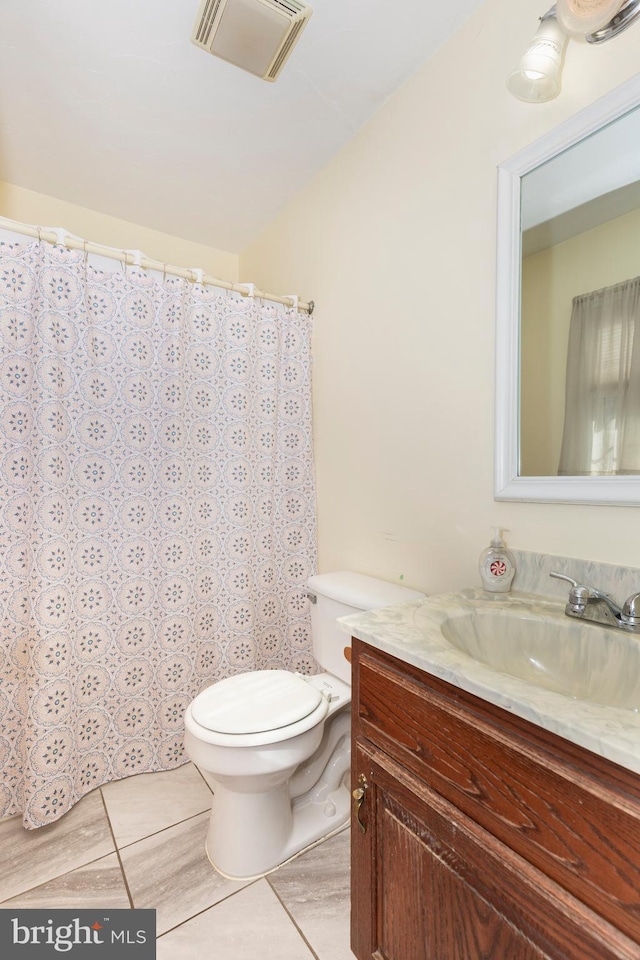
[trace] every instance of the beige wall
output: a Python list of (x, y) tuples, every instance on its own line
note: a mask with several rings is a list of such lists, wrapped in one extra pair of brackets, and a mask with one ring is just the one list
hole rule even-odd
[(0, 216), (28, 224), (45, 227), (61, 227), (82, 238), (118, 248), (140, 250), (149, 257), (181, 267), (198, 268), (218, 278), (234, 282), (238, 280), (238, 255), (208, 247), (108, 216), (0, 181)]
[(496, 165), (637, 72), (638, 26), (599, 48), (572, 41), (567, 54), (562, 96), (549, 104), (531, 105), (516, 101), (505, 90), (505, 79), (529, 42), (546, 3), (488, 0), (485, 5), (290, 204), (241, 258), (242, 274), (273, 290), (294, 290), (318, 304), (314, 324), (315, 378), (314, 409), (321, 569), (351, 568), (436, 592), (478, 582), (477, 559), (495, 523), (509, 529), (508, 541), (518, 548), (640, 566), (640, 508), (502, 503), (493, 501), (493, 412), (495, 273)]
[(524, 475), (543, 476), (556, 474), (558, 465), (563, 435), (567, 346), (573, 297), (640, 276), (640, 261), (638, 257), (638, 237), (640, 233), (640, 210), (636, 210), (524, 259), (522, 277), (522, 307), (521, 470)]

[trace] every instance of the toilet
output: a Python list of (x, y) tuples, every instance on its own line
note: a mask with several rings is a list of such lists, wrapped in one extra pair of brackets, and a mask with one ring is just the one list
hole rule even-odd
[(185, 713), (185, 751), (214, 790), (206, 846), (209, 859), (221, 874), (234, 880), (263, 876), (317, 841), (342, 827), (350, 817), (350, 793), (349, 788), (351, 675), (343, 649), (349, 645), (348, 635), (335, 622), (339, 617), (422, 598), (423, 593), (349, 571), (314, 576), (308, 581), (311, 615), (313, 653), (323, 672), (309, 677), (284, 670), (264, 670), (243, 673), (218, 681), (199, 693)]

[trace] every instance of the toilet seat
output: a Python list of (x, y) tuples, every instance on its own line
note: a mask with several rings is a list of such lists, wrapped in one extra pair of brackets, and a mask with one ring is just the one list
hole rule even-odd
[(329, 702), (322, 692), (299, 675), (283, 670), (265, 670), (239, 674), (214, 683), (195, 698), (188, 710), (188, 716), (198, 726), (201, 739), (221, 745), (238, 746), (255, 746), (267, 743), (273, 743), (292, 738), (314, 726), (325, 718), (329, 709)]

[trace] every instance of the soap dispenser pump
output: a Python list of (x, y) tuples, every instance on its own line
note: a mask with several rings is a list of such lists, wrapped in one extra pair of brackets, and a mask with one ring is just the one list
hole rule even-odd
[(493, 526), (490, 546), (480, 555), (479, 568), (483, 589), (492, 593), (507, 593), (511, 588), (511, 584), (515, 574), (515, 562), (502, 537), (503, 529)]

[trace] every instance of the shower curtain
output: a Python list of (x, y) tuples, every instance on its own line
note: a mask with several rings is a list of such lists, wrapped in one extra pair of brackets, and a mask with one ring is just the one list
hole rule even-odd
[(212, 681), (246, 669), (281, 668), (313, 672), (305, 581), (315, 568), (315, 504), (311, 438), (309, 317), (171, 277), (157, 279), (139, 270), (98, 271), (78, 252), (39, 242), (0, 245), (0, 628), (0, 815), (21, 813), (27, 829), (53, 822), (89, 791), (106, 782), (146, 771), (166, 770), (183, 763), (183, 714), (191, 698)]

